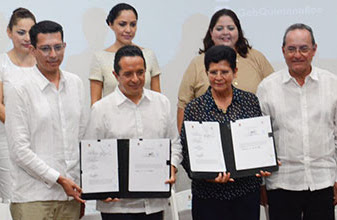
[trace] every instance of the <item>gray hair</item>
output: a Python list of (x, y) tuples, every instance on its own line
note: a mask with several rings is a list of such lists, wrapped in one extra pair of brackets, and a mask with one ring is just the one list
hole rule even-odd
[(297, 23), (292, 25), (287, 28), (283, 37), (283, 40), (282, 47), (284, 47), (286, 42), (285, 43), (286, 39), (286, 36), (288, 33), (289, 32), (297, 29), (306, 30), (310, 33), (312, 41), (312, 45), (315, 45), (316, 44), (315, 41), (312, 29), (311, 27), (305, 24), (301, 23)]

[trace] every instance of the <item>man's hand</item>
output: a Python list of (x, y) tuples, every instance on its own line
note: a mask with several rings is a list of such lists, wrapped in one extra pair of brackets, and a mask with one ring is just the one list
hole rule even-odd
[(57, 181), (63, 188), (63, 189), (67, 195), (73, 197), (73, 198), (81, 203), (85, 203), (85, 200), (83, 200), (80, 198), (81, 192), (82, 194), (82, 189), (70, 179), (62, 176), (60, 176)]
[(117, 198), (113, 198), (109, 197), (106, 199), (101, 201), (108, 203), (111, 202), (116, 202), (121, 201)]
[(176, 174), (177, 170), (175, 166), (171, 165), (171, 175), (170, 179), (165, 181), (165, 184), (169, 184), (173, 185), (176, 181)]
[[(273, 173), (267, 172), (269, 171), (264, 171), (260, 170), (260, 173), (257, 173), (256, 176), (259, 177), (267, 177), (271, 175)], [(277, 160), (278, 166), (281, 166), (282, 164), (280, 160)]]

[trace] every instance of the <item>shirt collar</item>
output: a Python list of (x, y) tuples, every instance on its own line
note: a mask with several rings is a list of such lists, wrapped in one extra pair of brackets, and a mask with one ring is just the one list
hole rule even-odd
[[(117, 95), (116, 102), (117, 106), (118, 106), (126, 102), (133, 103), (134, 105), (134, 102), (133, 102), (123, 94), (119, 88), (119, 86), (117, 86), (115, 90), (115, 91)], [(138, 105), (142, 103), (145, 100), (149, 100), (149, 101), (151, 100), (150, 91), (144, 88), (143, 87), (143, 92), (140, 102), (139, 101)]]
[[(318, 75), (316, 67), (312, 66), (312, 69), (310, 73), (307, 77), (311, 78), (313, 80), (317, 81), (318, 79)], [(290, 75), (289, 70), (288, 68), (285, 72), (284, 70), (285, 74), (283, 75), (283, 79), (282, 81), (284, 84), (289, 82), (289, 81), (293, 79), (296, 80)]]
[(310, 78), (317, 81), (318, 79), (318, 73), (316, 67), (312, 66), (312, 70), (310, 74), (309, 75)]
[[(235, 102), (239, 101), (240, 97), (240, 93), (238, 89), (232, 85), (233, 95), (232, 99), (232, 103)], [(211, 88), (213, 87), (209, 86), (208, 90), (206, 91), (207, 95), (213, 99), (214, 100), (213, 96), (212, 95)], [(215, 101), (214, 104), (216, 107)]]
[[(42, 91), (46, 89), (49, 85), (53, 85), (52, 84), (41, 72), (37, 67), (38, 66), (34, 66), (34, 80)], [(65, 82), (65, 78), (64, 75), (60, 69), (60, 74), (59, 89), (62, 89)]]

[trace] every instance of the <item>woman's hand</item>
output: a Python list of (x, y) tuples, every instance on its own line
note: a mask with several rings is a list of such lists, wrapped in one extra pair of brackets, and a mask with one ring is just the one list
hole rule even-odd
[(215, 179), (207, 180), (209, 182), (217, 183), (221, 183), (234, 182), (234, 179), (232, 178), (230, 178), (230, 173), (228, 173), (222, 172), (224, 173), (219, 173), (217, 177)]
[(260, 173), (258, 173), (257, 172), (256, 177), (266, 177), (271, 175), (271, 172), (265, 171), (260, 170)]

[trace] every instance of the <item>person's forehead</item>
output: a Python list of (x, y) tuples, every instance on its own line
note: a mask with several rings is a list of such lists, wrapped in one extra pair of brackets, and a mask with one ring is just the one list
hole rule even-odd
[(302, 42), (311, 43), (312, 39), (309, 31), (305, 29), (296, 29), (288, 32), (285, 39), (285, 43), (288, 44), (286, 43)]
[(219, 17), (216, 23), (227, 23), (234, 24), (234, 20), (228, 15), (223, 15)]
[(56, 32), (52, 33), (38, 33), (37, 38), (37, 43), (40, 44), (57, 43), (62, 43), (62, 39), (61, 34), (60, 32)]
[(228, 66), (229, 64), (228, 60), (227, 59), (223, 59), (218, 62), (210, 62), (210, 66), (219, 66), (223, 65)]
[(135, 13), (130, 9), (131, 10), (124, 10), (120, 11), (115, 19), (115, 20), (119, 19), (117, 20), (122, 20), (127, 18), (131, 18), (135, 20), (137, 20)]
[(144, 59), (143, 61), (142, 57), (138, 56), (125, 56), (121, 57), (121, 58), (119, 62), (120, 63), (122, 68), (129, 67), (140, 66), (144, 67)]
[(16, 23), (13, 25), (13, 29), (16, 28), (16, 29), (25, 28), (26, 26), (30, 26), (34, 25), (34, 21), (30, 18), (21, 18), (19, 19), (18, 19)]

